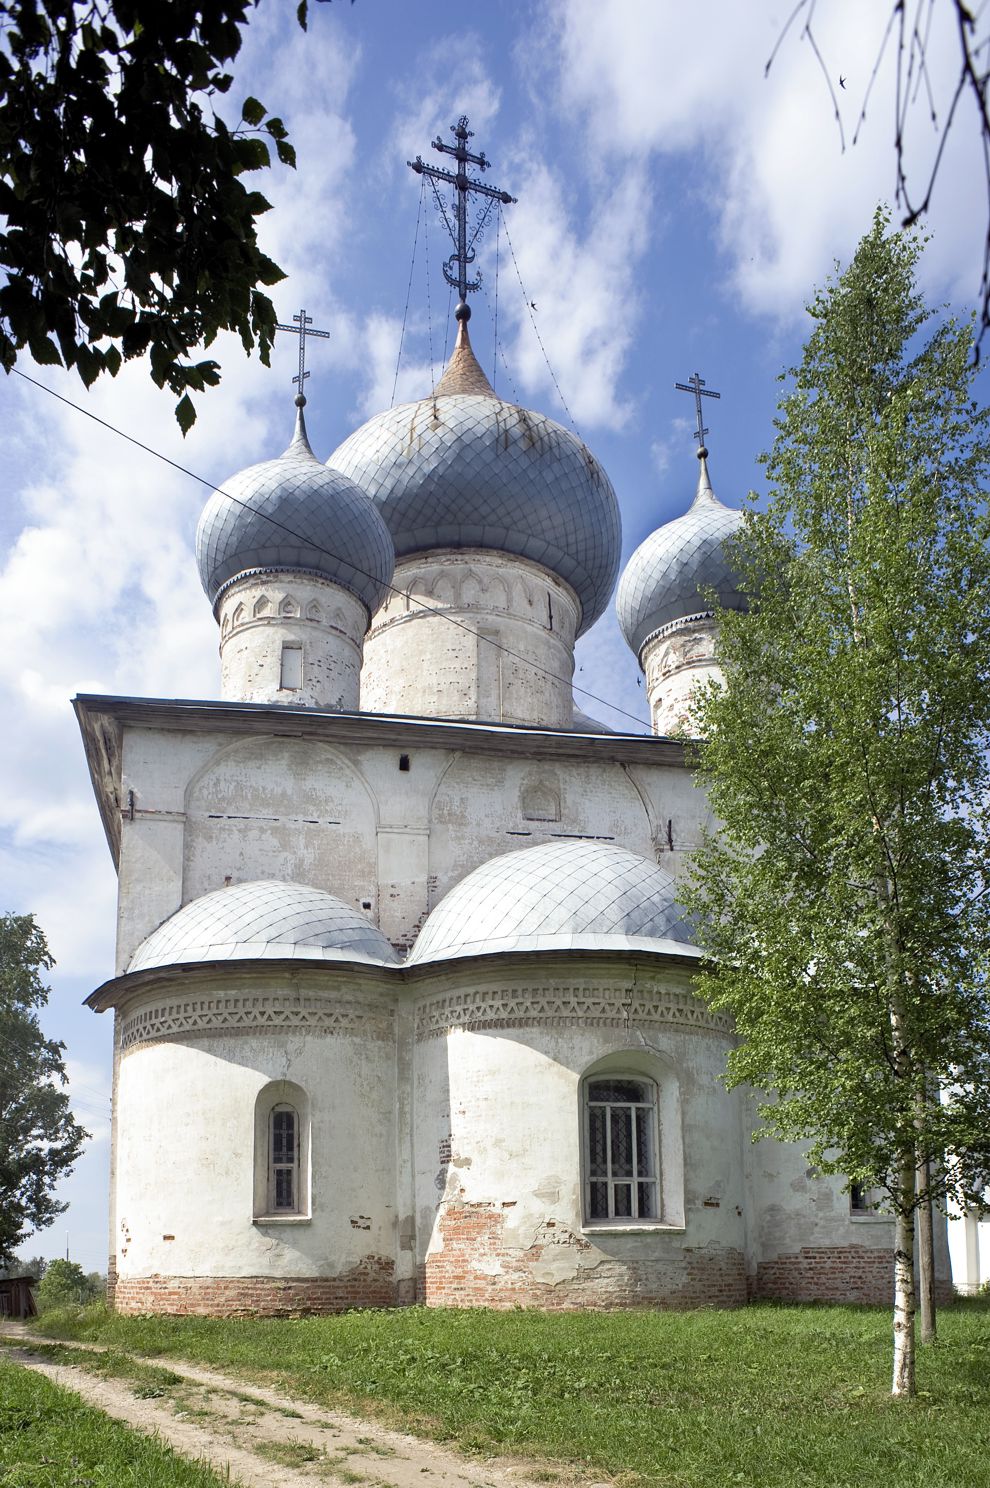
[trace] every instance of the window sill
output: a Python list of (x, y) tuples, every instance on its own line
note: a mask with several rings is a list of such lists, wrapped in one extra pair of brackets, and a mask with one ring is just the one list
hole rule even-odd
[(686, 1226), (682, 1224), (672, 1224), (661, 1221), (617, 1223), (611, 1222), (593, 1223), (582, 1225), (580, 1233), (593, 1235), (685, 1233)]
[(312, 1223), (311, 1215), (288, 1214), (290, 1215), (257, 1215), (253, 1217), (252, 1223), (257, 1226), (282, 1225), (308, 1225)]
[(890, 1224), (894, 1222), (894, 1216), (886, 1214), (849, 1214), (850, 1223), (857, 1224)]

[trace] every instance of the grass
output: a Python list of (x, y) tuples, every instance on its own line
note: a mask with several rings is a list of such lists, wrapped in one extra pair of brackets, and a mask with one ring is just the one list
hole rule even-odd
[(82, 1402), (77, 1395), (0, 1356), (0, 1484), (5, 1488), (218, 1488), (230, 1482), (203, 1465), (185, 1460), (159, 1441), (129, 1429)]
[(477, 1451), (508, 1450), (541, 1455), (610, 1474), (634, 1488), (860, 1488), (864, 1480), (898, 1483), (898, 1488), (990, 1488), (990, 1305), (984, 1300), (957, 1304), (939, 1315), (940, 1342), (919, 1356), (919, 1398), (895, 1403), (889, 1396), (890, 1317), (880, 1309), (757, 1305), (736, 1311), (585, 1313), (450, 1311), (417, 1308), (295, 1320), (117, 1317), (100, 1307), (46, 1316), (41, 1325), (48, 1335), (84, 1339), (163, 1358), (181, 1358), (274, 1381), (287, 1393), (319, 1403), (360, 1409)]

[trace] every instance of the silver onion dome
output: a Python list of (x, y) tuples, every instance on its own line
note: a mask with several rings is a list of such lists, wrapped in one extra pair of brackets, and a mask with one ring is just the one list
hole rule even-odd
[(661, 526), (644, 540), (629, 560), (620, 580), (616, 603), (619, 624), (626, 641), (639, 659), (646, 640), (664, 627), (692, 617), (712, 613), (708, 592), (713, 591), (721, 608), (744, 609), (748, 603), (722, 545), (739, 530), (744, 515), (741, 510), (726, 507), (712, 492), (705, 450), (701, 448), (698, 490), (691, 506), (684, 515)]
[(581, 606), (580, 634), (589, 628), (605, 609), (617, 576), (621, 542), (620, 516), (615, 493), (602, 467), (580, 439), (548, 418), (497, 398), (475, 358), (462, 319), (455, 352), (434, 396), (393, 408), (371, 419), (338, 447), (327, 463), (354, 481), (371, 497), (388, 526), (398, 557), (427, 550), (471, 548), (493, 549), (527, 558), (554, 572), (575, 590)]
[(668, 954), (698, 956), (690, 926), (676, 900), (674, 879), (656, 864), (616, 845), (583, 841), (552, 842), (502, 855), (483, 864), (458, 883), (430, 913), (408, 959), (410, 964), (515, 951), (570, 950), (645, 950)]
[(263, 879), (229, 886), (195, 899), (178, 910), (139, 945), (128, 966), (128, 973), (176, 964), (249, 959), (342, 960), (395, 964), (398, 958), (384, 935), (361, 913), (330, 894), (306, 885)]
[(361, 600), (372, 615), (382, 603), (394, 569), (394, 552), (388, 531), (377, 510), (353, 481), (318, 462), (309, 444), (300, 406), (293, 440), (281, 457), (253, 465), (230, 478), (209, 499), (201, 515), (196, 534), (196, 552), (202, 584), (213, 604), (230, 581), (247, 572), (298, 571), (314, 574), (340, 585)]

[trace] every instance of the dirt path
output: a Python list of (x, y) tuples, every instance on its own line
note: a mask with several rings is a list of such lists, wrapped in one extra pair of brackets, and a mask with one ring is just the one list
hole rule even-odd
[[(157, 1433), (183, 1456), (205, 1461), (246, 1488), (314, 1488), (314, 1483), (363, 1485), (367, 1488), (544, 1488), (555, 1483), (560, 1488), (608, 1488), (605, 1484), (590, 1484), (578, 1470), (507, 1459), (489, 1459), (475, 1463), (447, 1449), (370, 1422), (288, 1398), (271, 1389), (180, 1362), (131, 1356), (133, 1361), (178, 1377), (178, 1383), (163, 1388), (157, 1398), (133, 1380), (95, 1375), (77, 1365), (59, 1362), (31, 1349), (32, 1342), (47, 1349), (59, 1346), (51, 1340), (32, 1337), (23, 1327), (7, 1323), (2, 1332), (21, 1344), (6, 1351), (9, 1357), (77, 1393), (95, 1407), (145, 1433)], [(99, 1345), (68, 1344), (70, 1348), (101, 1354), (108, 1352)]]

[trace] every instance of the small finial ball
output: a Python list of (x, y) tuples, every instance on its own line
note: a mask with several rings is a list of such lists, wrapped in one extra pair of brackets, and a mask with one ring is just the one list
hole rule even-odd
[(301, 409), (306, 406), (307, 400), (305, 396), (300, 393), (295, 396), (294, 402), (296, 407)]
[(471, 309), (469, 305), (466, 301), (460, 301), (456, 307), (454, 312), (455, 320), (466, 323), (471, 317)]
[(702, 443), (697, 450), (697, 458), (700, 460), (708, 458), (708, 450)]

